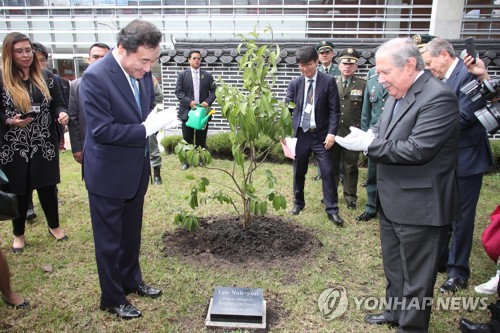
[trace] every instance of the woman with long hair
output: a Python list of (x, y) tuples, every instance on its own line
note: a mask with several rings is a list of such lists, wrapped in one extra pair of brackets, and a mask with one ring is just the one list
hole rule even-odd
[(41, 68), (38, 60), (34, 55), (31, 40), (25, 35), (18, 32), (11, 32), (4, 38), (2, 50), (2, 70), (0, 84), (0, 108), (1, 124), (4, 128), (3, 144), (0, 149), (0, 166), (9, 179), (9, 191), (17, 195), (20, 217), (13, 220), (13, 230), (14, 238), (12, 249), (14, 253), (21, 253), (25, 246), (25, 226), (27, 207), (30, 194), (33, 189), (37, 190), (41, 206), (45, 214), (49, 228), (49, 234), (59, 241), (67, 240), (67, 236), (63, 233), (59, 226), (57, 191), (56, 185), (60, 182), (59, 159), (58, 144), (59, 140), (56, 127), (56, 121), (64, 126), (68, 123), (67, 106), (54, 76), (50, 71)]

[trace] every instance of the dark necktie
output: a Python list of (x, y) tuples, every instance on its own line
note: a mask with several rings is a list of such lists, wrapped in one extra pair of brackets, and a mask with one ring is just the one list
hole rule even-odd
[(138, 83), (137, 79), (134, 78), (130, 76), (129, 79), (133, 88), (135, 99), (139, 109), (139, 113), (142, 120), (142, 111), (140, 97), (140, 93), (137, 84)]
[(401, 99), (400, 99), (396, 100), (396, 101), (392, 114), (392, 118), (393, 120), (396, 115), (398, 111), (400, 105)]
[(344, 80), (343, 83), (343, 87), (344, 93), (347, 89), (348, 83), (348, 80)]
[[(303, 117), (302, 124), (301, 126), (304, 132), (308, 131), (310, 127), (311, 113), (313, 110), (311, 109), (309, 113), (303, 110)], [(309, 103), (312, 107), (313, 103), (313, 79), (309, 79), (307, 84), (309, 84), (306, 96), (306, 101), (305, 106), (309, 105)]]

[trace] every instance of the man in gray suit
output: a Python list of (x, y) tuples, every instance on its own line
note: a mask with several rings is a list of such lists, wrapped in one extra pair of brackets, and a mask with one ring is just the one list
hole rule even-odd
[(367, 315), (364, 320), (371, 324), (382, 324), (399, 325), (399, 332), (428, 332), (432, 303), (434, 286), (438, 269), (440, 250), (445, 242), (449, 225), (460, 215), (457, 174), (459, 127), (458, 101), (454, 94), (428, 71), (424, 71), (424, 62), (416, 45), (410, 39), (398, 38), (384, 43), (376, 53), (376, 69), (380, 76), (379, 80), (389, 92), (390, 96), (374, 130), (365, 132), (352, 126), (350, 134), (344, 138), (337, 136), (336, 142), (348, 149), (363, 151), (377, 163), (377, 181), (380, 210), (380, 233), (383, 263), (386, 280), (386, 308), (384, 313)]

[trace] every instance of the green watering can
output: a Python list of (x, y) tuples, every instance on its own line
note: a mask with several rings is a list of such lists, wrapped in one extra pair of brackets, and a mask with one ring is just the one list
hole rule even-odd
[(195, 109), (190, 110), (188, 113), (188, 119), (186, 123), (186, 126), (190, 127), (196, 130), (202, 130), (206, 125), (210, 116), (216, 112), (213, 108), (207, 115), (207, 110), (202, 106), (198, 104)]

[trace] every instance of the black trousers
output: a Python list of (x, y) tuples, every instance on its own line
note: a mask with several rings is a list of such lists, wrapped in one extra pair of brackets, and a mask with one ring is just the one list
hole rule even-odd
[(182, 121), (182, 129), (183, 139), (190, 144), (196, 144), (197, 146), (201, 146), (202, 148), (206, 148), (206, 139), (209, 125), (209, 121), (207, 124), (204, 130), (196, 130), (190, 127), (186, 126), (186, 121)]
[[(58, 203), (57, 196), (57, 189), (56, 185), (39, 188), (37, 191), (40, 203), (46, 217), (49, 228), (54, 229), (59, 227)], [(25, 193), (21, 195), (17, 194), (18, 206), (20, 216), (16, 219), (12, 220), (13, 224), (13, 234), (16, 236), (22, 236), (25, 232), (25, 224), (28, 206), (30, 201), (32, 200), (32, 189), (28, 188)]]

